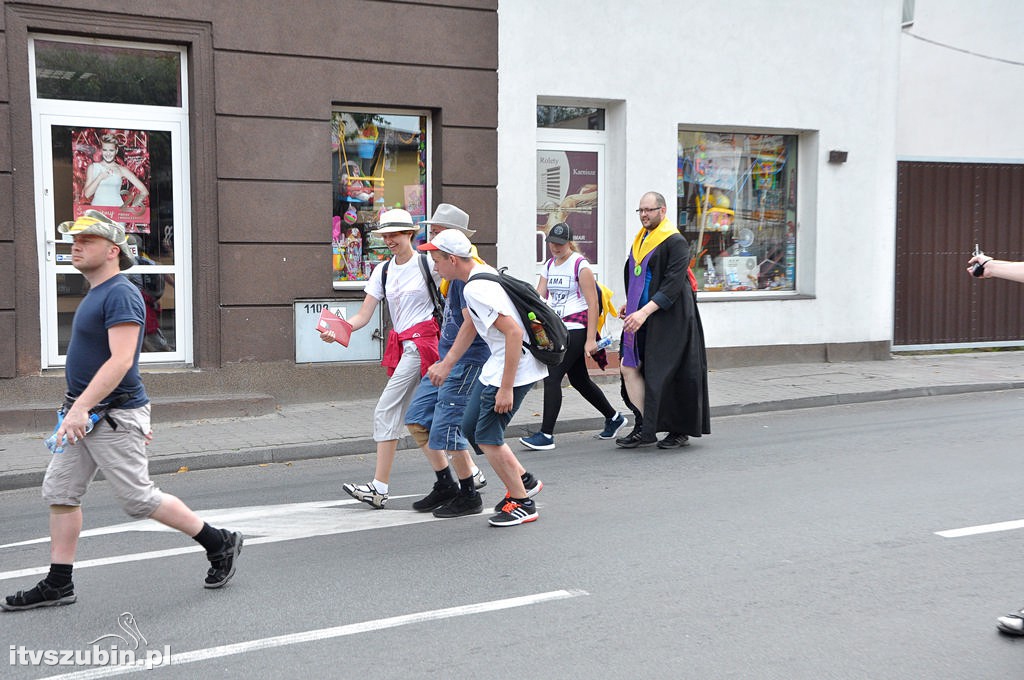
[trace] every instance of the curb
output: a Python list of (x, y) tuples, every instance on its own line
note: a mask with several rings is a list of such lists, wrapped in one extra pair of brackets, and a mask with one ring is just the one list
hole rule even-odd
[[(193, 453), (169, 454), (150, 459), (149, 468), (151, 476), (176, 473), (183, 467), (191, 471), (266, 464), (277, 464), (300, 460), (319, 459), (350, 455), (372, 455), (376, 445), (370, 437), (279, 445), (241, 450), (227, 450)], [(720, 405), (711, 408), (711, 417), (718, 417), (751, 414), (922, 397), (1024, 389), (1024, 381), (915, 387), (824, 395), (759, 402)], [(0, 472), (0, 492), (41, 486), (45, 470)], [(605, 421), (600, 417), (559, 420), (559, 428), (564, 433), (599, 430)], [(534, 431), (541, 424), (538, 419), (513, 425), (507, 429), (507, 440), (513, 440)], [(399, 439), (398, 450), (411, 450), (417, 447), (410, 436)], [(98, 473), (96, 479), (103, 479), (102, 473)]]

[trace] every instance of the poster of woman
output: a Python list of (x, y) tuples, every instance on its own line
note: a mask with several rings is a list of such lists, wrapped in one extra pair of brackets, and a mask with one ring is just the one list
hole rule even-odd
[(150, 233), (149, 182), (151, 173), (147, 131), (99, 128), (72, 129), (72, 154), (74, 215), (77, 219), (87, 209), (97, 210), (126, 225), (127, 231), (135, 233)]

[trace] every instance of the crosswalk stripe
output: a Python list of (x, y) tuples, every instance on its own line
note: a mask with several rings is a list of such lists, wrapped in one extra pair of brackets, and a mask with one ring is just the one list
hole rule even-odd
[(1002, 522), (934, 532), (937, 535), (948, 538), (956, 538), (975, 535), (1020, 529), (1024, 527), (1024, 520), (1014, 520)]
[[(358, 623), (276, 636), (179, 653), (173, 653), (169, 665), (176, 666), (250, 652), (341, 637), (402, 626), (509, 609), (588, 595), (587, 591), (575, 589), (563, 589), (541, 593), (434, 610), (430, 610)], [(145, 666), (107, 666), (53, 676), (48, 680), (88, 680), (132, 673), (145, 670)]]
[[(244, 533), (246, 547), (277, 542), (375, 529), (388, 528), (427, 522), (449, 522), (475, 518), (481, 520), (480, 514), (454, 519), (438, 519), (428, 512), (394, 509), (374, 510), (357, 500), (345, 499), (197, 511), (201, 518), (214, 526), (220, 526)], [(86, 568), (154, 559), (202, 551), (201, 547), (190, 541), (182, 547), (78, 561), (75, 565), (76, 571)], [(175, 532), (175, 530), (152, 520), (145, 519), (82, 531), (81, 538), (132, 532)], [(0, 581), (48, 573), (48, 565), (0, 572)], [(49, 537), (0, 545), (0, 549), (49, 542)], [(391, 497), (396, 499), (413, 497), (409, 495)]]

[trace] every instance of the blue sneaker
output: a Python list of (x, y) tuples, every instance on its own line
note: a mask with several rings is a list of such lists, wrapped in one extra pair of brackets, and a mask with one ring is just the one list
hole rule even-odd
[(603, 431), (597, 435), (598, 438), (604, 440), (614, 439), (621, 430), (627, 427), (628, 423), (628, 418), (620, 413), (616, 413), (614, 417), (605, 419), (605, 423)]
[(549, 450), (555, 448), (554, 440), (552, 435), (548, 435), (539, 431), (528, 437), (520, 438), (519, 441), (528, 448), (535, 450)]

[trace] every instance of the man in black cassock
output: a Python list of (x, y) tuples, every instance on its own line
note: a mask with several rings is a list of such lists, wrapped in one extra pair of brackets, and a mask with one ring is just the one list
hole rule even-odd
[[(624, 276), (627, 301), (620, 315), (624, 318), (620, 368), (623, 398), (636, 417), (635, 426), (631, 433), (616, 440), (617, 445), (625, 449), (655, 444), (664, 449), (686, 446), (690, 436), (699, 437), (710, 432), (706, 353), (702, 326), (696, 303), (696, 294), (689, 268), (689, 246), (672, 221), (667, 218), (665, 197), (655, 192), (648, 192), (641, 198), (637, 212), (643, 227), (636, 235), (624, 268)], [(661, 440), (657, 440), (657, 432), (669, 433)]]

